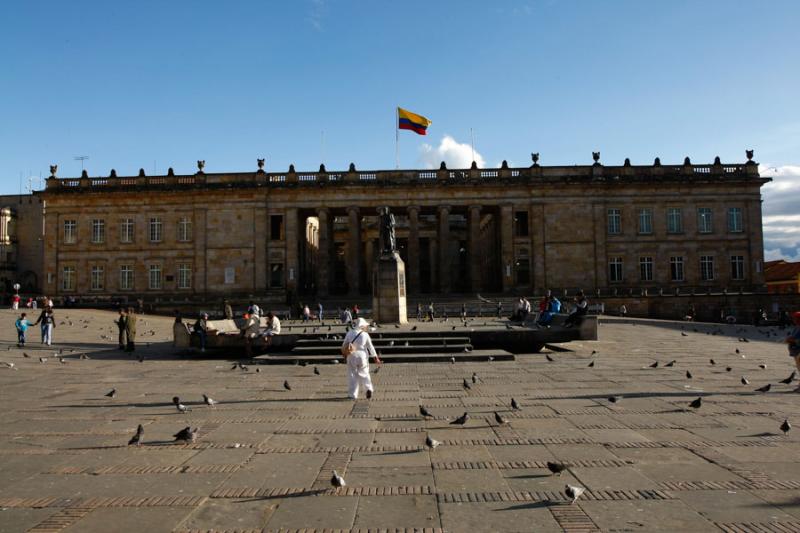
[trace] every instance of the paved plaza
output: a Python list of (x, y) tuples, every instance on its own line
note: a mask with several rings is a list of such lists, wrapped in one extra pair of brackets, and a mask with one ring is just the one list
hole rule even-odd
[[(293, 365), (253, 365), (232, 370), (234, 357), (194, 359), (172, 353), (172, 318), (140, 316), (138, 359), (116, 350), (115, 314), (106, 311), (56, 310), (55, 346), (41, 346), (37, 329), (30, 330), (28, 347), (15, 347), (14, 311), (0, 310), (0, 466), (0, 531), (168, 532), (173, 531), (445, 531), (449, 532), (596, 531), (800, 531), (800, 425), (785, 436), (779, 428), (786, 417), (792, 423), (800, 394), (793, 392), (798, 383), (782, 384), (794, 368), (775, 329), (610, 319), (600, 324), (599, 341), (574, 342), (541, 354), (518, 356), (515, 361), (384, 364), (373, 376), (376, 392), (372, 400), (347, 401), (344, 365)], [(187, 426), (200, 428), (196, 442), (175, 444), (172, 435)], [(588, 489), (574, 505), (565, 494), (566, 483)], [(548, 461), (566, 463), (568, 470), (555, 477), (545, 468)], [(126, 446), (140, 423), (144, 429), (141, 446)], [(334, 469), (345, 478), (347, 486), (335, 489), (329, 482)], [(466, 411), (470, 418), (462, 428), (448, 423)], [(433, 451), (424, 446), (427, 435), (443, 443)], [(177, 396), (191, 411), (179, 413), (171, 397)], [(213, 408), (203, 404), (203, 393), (221, 402)], [(426, 421), (417, 414), (421, 404), (434, 416)], [(493, 412), (503, 414), (508, 424), (498, 425)], [(704, 398), (699, 410), (688, 407), (698, 397)], [(771, 382), (769, 393), (753, 392)], [(512, 396), (522, 409), (510, 411)]]

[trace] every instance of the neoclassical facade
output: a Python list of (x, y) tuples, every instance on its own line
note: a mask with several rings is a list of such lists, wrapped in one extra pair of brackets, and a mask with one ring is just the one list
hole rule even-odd
[(595, 153), (595, 164), (582, 166), (539, 166), (536, 153), (531, 168), (465, 169), (360, 171), (352, 165), (348, 171), (284, 172), (266, 172), (260, 159), (256, 172), (204, 173), (202, 161), (196, 174), (118, 177), (113, 170), (110, 177), (50, 178), (41, 196), (45, 203), (44, 291), (49, 295), (118, 295), (197, 299), (252, 295), (278, 302), (306, 297), (327, 298), (368, 296), (371, 292), (372, 266), (378, 250), (378, 208), (389, 205), (396, 219), (399, 250), (406, 264), (408, 290), (411, 296), (484, 293), (535, 294), (548, 288), (598, 290), (750, 289), (764, 287), (760, 187), (765, 183), (750, 152), (746, 163), (693, 165), (688, 159), (680, 165), (603, 165)]

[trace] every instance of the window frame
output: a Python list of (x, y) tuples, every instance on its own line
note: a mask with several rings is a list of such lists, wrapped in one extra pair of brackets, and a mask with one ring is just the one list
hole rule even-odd
[[(743, 218), (744, 214), (742, 207), (729, 207), (727, 210), (727, 225), (729, 233), (742, 233), (744, 230)], [(734, 217), (735, 212), (738, 216)]]
[[(126, 263), (119, 265), (119, 290), (125, 291), (134, 290), (135, 286), (135, 269), (134, 264)], [(126, 274), (130, 273), (130, 285), (127, 282)]]
[(705, 234), (709, 234), (713, 233), (713, 209), (708, 207), (701, 207), (697, 209), (698, 223), (698, 233)]
[(620, 208), (607, 208), (607, 235), (621, 235), (622, 231), (622, 222), (621, 218), (622, 212)]
[(90, 280), (89, 291), (105, 291), (105, 266), (103, 265), (95, 264), (90, 266)]
[[(64, 219), (63, 222), (63, 244), (77, 244), (77, 219)], [(68, 226), (71, 229), (68, 233)]]
[[(678, 207), (668, 207), (666, 212), (667, 222), (667, 234), (673, 234), (671, 235), (679, 234), (683, 234), (682, 213), (682, 208)], [(672, 221), (676, 222), (673, 228)]]
[[(638, 235), (653, 235), (653, 208), (640, 208), (638, 212)], [(643, 221), (647, 219), (649, 230), (645, 231)]]
[(177, 230), (177, 241), (184, 243), (188, 242), (192, 242), (193, 238), (193, 225), (191, 217), (183, 216), (179, 218)]
[[(685, 263), (685, 256), (670, 256), (669, 260), (670, 264), (670, 282), (683, 282), (686, 280)], [(680, 276), (676, 276), (677, 271), (679, 266)]]
[[(654, 281), (654, 256), (640, 256), (639, 260), (640, 272), (640, 281), (646, 282), (650, 282)], [(645, 271), (649, 271), (649, 276), (645, 276)]]
[[(74, 292), (76, 289), (76, 267), (73, 265), (64, 265), (62, 269), (61, 288), (62, 292)], [(67, 284), (67, 280), (71, 281)], [(66, 274), (69, 272), (69, 275)]]
[(120, 231), (119, 238), (121, 244), (130, 244), (135, 242), (135, 222), (134, 218), (129, 217), (125, 217), (120, 219)]
[(177, 265), (177, 276), (176, 285), (177, 289), (182, 290), (188, 290), (192, 289), (192, 274), (193, 276), (192, 266), (190, 263), (182, 262)]
[(608, 263), (609, 283), (620, 283), (624, 282), (624, 261), (622, 256), (614, 256), (609, 258)]
[[(148, 290), (163, 290), (163, 266), (159, 263), (149, 263), (148, 266)], [(157, 286), (153, 283), (153, 274), (157, 272), (158, 273)]]
[(163, 242), (163, 219), (159, 216), (155, 216), (149, 218), (148, 232), (149, 242), (154, 243), (158, 243)]
[(711, 281), (715, 281), (715, 274), (714, 255), (701, 255), (699, 259), (700, 263), (700, 280), (704, 282)]
[[(732, 281), (741, 281), (745, 280), (745, 260), (744, 255), (731, 255), (729, 263), (730, 265), (730, 273)], [(733, 265), (739, 263), (740, 276), (736, 277), (736, 272), (737, 268)]]

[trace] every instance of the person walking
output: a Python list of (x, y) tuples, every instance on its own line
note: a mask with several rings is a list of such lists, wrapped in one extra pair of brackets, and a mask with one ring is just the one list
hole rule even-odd
[(318, 320), (321, 324), (323, 321), (323, 306), (321, 302), (318, 302), (317, 306), (318, 308)]
[(462, 303), (461, 306), (461, 317), (462, 321), (466, 321), (467, 317), (466, 303)]
[(372, 343), (368, 330), (369, 324), (363, 317), (355, 320), (354, 328), (346, 334), (342, 346), (343, 355), (347, 351), (348, 397), (353, 400), (358, 399), (359, 390), (363, 387), (366, 391), (366, 398), (371, 400), (373, 393), (373, 388), (370, 376), (369, 363), (369, 357), (374, 357), (377, 364), (382, 363)]
[(417, 321), (422, 321), (423, 317), (422, 305), (419, 301), (417, 304)]
[(42, 311), (39, 317), (35, 323), (35, 325), (41, 324), (42, 343), (50, 346), (52, 342), (52, 333), (55, 326), (54, 314), (51, 308), (45, 307)]
[(357, 320), (359, 317), (360, 308), (359, 308), (358, 304), (354, 304), (352, 308), (352, 314), (353, 320)]
[(27, 319), (26, 313), (22, 313), (19, 318), (15, 321), (15, 325), (18, 335), (18, 347), (24, 347), (26, 340), (26, 332), (29, 326), (31, 325)]
[(125, 331), (127, 344), (126, 345), (126, 352), (132, 352), (135, 350), (135, 343), (137, 319), (135, 311), (133, 307), (128, 307), (125, 325)]
[(125, 350), (127, 344), (126, 335), (126, 312), (125, 308), (121, 307), (118, 312), (119, 314), (118, 319), (114, 321), (118, 328), (118, 349)]
[(351, 312), (349, 308), (345, 308), (342, 314), (342, 318), (341, 319), (342, 323), (348, 325), (353, 321), (353, 317)]
[(14, 294), (11, 299), (12, 303), (12, 308), (13, 310), (17, 310), (19, 309), (20, 297), (18, 294)]
[(435, 311), (434, 307), (434, 303), (431, 301), (428, 306), (428, 312), (427, 310), (428, 317), (428, 321), (433, 323), (434, 319)]

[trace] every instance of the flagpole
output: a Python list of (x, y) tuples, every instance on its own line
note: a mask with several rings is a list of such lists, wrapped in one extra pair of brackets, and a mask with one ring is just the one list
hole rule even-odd
[(399, 108), (396, 107), (396, 115), (394, 125), (395, 123), (396, 137), (396, 169), (399, 170)]
[(472, 160), (474, 163), (475, 159), (474, 140), (473, 128), (470, 128), (471, 143), (472, 155)]

